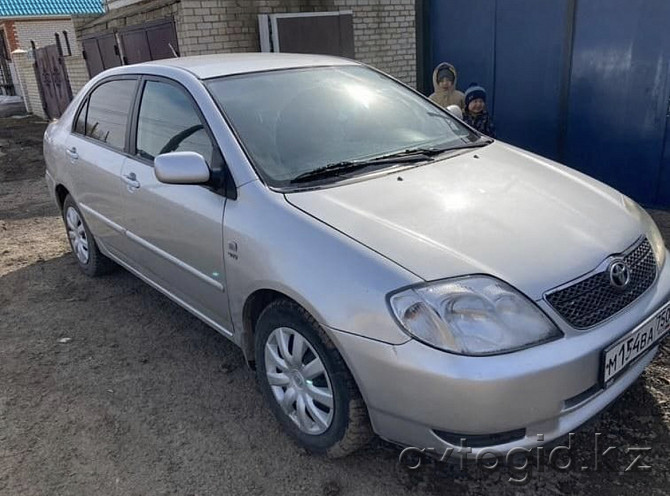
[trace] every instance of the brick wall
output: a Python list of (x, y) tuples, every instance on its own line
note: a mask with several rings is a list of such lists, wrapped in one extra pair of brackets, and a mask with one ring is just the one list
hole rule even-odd
[(19, 20), (15, 21), (14, 25), (19, 48), (26, 50), (30, 50), (31, 46), (30, 41), (33, 40), (37, 48), (56, 44), (55, 33), (59, 33), (62, 48), (65, 55), (67, 55), (67, 50), (65, 40), (63, 35), (63, 31), (67, 32), (73, 57), (74, 56), (80, 56), (81, 52), (78, 45), (75, 41), (75, 28), (72, 19), (66, 19), (32, 20)]
[(182, 55), (193, 55), (226, 52), (260, 51), (257, 14), (266, 13), (305, 12), (318, 11), (352, 10), (354, 22), (355, 57), (393, 75), (408, 84), (416, 86), (415, 4), (413, 0), (182, 0), (176, 17), (178, 41)]
[(64, 58), (73, 97), (77, 94), (82, 87), (88, 82), (89, 78), (88, 72), (84, 58), (80, 56), (73, 56)]
[(182, 0), (179, 21), (176, 27), (182, 55), (196, 55), (233, 52), (260, 51), (257, 15), (267, 13), (306, 12), (334, 10), (333, 1), (325, 0)]
[(416, 55), (415, 0), (334, 0), (335, 6), (342, 10), (349, 9), (354, 11), (354, 34), (356, 54), (356, 59), (374, 66), (394, 76), (411, 86), (416, 87)]

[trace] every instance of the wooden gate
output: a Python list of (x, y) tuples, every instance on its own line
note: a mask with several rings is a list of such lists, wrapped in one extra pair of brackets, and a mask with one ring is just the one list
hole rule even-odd
[(174, 21), (171, 17), (159, 20), (126, 27), (112, 33), (108, 32), (90, 35), (82, 40), (83, 52), (89, 74), (91, 78), (103, 71), (112, 67), (168, 58), (176, 57), (179, 51)]
[(119, 31), (119, 37), (123, 48), (124, 58), (123, 56), (124, 64), (133, 64), (148, 61), (175, 57), (178, 52), (178, 46), (176, 33), (174, 22), (170, 19), (168, 19), (125, 28)]
[(63, 58), (58, 49), (57, 45), (51, 45), (35, 50), (35, 64), (36, 74), (42, 100), (43, 107), (47, 116), (51, 119), (60, 117), (72, 99), (72, 94), (65, 64)]
[(119, 49), (117, 43), (115, 33), (106, 33), (104, 34), (90, 36), (82, 40), (83, 54), (87, 67), (89, 75), (91, 78), (103, 71), (110, 68), (122, 65)]

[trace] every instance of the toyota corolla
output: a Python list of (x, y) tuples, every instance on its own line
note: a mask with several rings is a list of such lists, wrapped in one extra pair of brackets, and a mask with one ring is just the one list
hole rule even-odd
[(242, 54), (180, 58), (111, 69), (90, 80), (59, 120), (48, 125), (44, 143), (47, 185), (60, 209), (77, 264), (88, 275), (97, 277), (119, 264), (239, 345), (256, 374), (263, 397), (288, 434), (306, 449), (331, 456), (344, 456), (367, 442), (373, 433), (400, 445), (443, 450), (466, 445), (474, 456), (483, 449), (531, 448), (564, 435), (601, 411), (635, 381), (652, 359), (670, 326), (670, 271), (663, 239), (652, 219), (635, 202), (610, 187), (562, 165), (482, 135), (407, 86), (368, 66), (341, 58), (280, 54)]

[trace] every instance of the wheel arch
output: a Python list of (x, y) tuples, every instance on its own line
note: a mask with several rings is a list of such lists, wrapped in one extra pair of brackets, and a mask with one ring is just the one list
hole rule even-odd
[(319, 324), (324, 323), (320, 314), (303, 298), (291, 291), (284, 288), (263, 287), (255, 290), (247, 296), (244, 302), (242, 313), (242, 325), (243, 333), (240, 344), (246, 359), (247, 363), (252, 369), (255, 368), (254, 353), (255, 326), (258, 319), (263, 310), (270, 304), (279, 299), (284, 299), (293, 302), (302, 308), (314, 318)]
[(55, 196), (60, 210), (62, 211), (63, 207), (66, 197), (70, 194), (68, 190), (64, 185), (60, 184), (58, 184), (55, 188)]

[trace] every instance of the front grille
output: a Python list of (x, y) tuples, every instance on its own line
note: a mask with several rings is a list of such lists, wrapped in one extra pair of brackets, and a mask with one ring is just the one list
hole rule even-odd
[(608, 267), (601, 271), (566, 288), (547, 294), (546, 298), (550, 305), (569, 323), (576, 328), (583, 329), (596, 325), (618, 312), (634, 301), (649, 288), (655, 279), (657, 267), (653, 251), (648, 241), (645, 237), (641, 242), (625, 255), (623, 259), (630, 269), (630, 281), (625, 290), (620, 290), (614, 287), (610, 282)]

